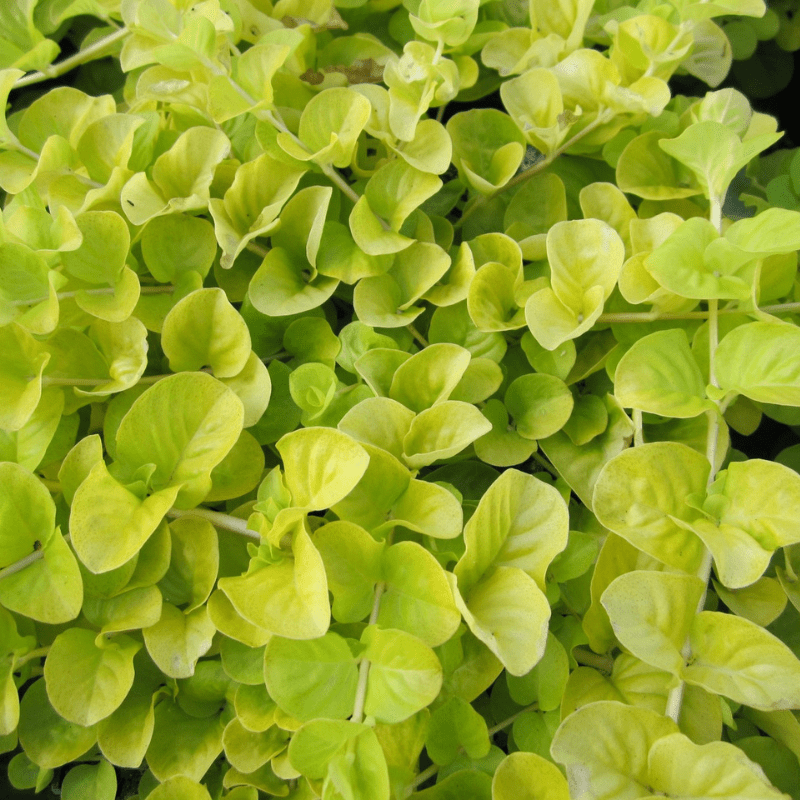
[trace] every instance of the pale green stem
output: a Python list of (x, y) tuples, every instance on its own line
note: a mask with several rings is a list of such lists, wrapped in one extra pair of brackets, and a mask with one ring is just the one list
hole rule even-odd
[(126, 37), (129, 32), (126, 27), (122, 27), (91, 45), (69, 57), (40, 71), (30, 73), (19, 78), (14, 84), (12, 89), (22, 88), (42, 81), (58, 77), (80, 65), (106, 55), (104, 51)]
[(496, 197), (546, 169), (557, 158), (581, 139), (596, 128), (605, 123), (614, 115), (610, 112), (602, 112), (593, 121), (543, 160), (535, 164), (528, 169), (514, 177), (490, 195), (482, 196), (466, 209), (459, 220), (454, 223), (454, 229), (460, 228), (469, 217)]
[(213, 525), (233, 532), (260, 542), (261, 538), (259, 533), (248, 528), (247, 521), (242, 519), (208, 509), (199, 507), (188, 510), (181, 510), (173, 508), (168, 511), (167, 516), (176, 519), (186, 517), (193, 517), (205, 519), (212, 523)]
[[(362, 722), (363, 718), (369, 671), (371, 662), (366, 658), (362, 658), (359, 668), (359, 673), (354, 708), (351, 721), (358, 723)], [(369, 620), (369, 625), (376, 625), (380, 609), (380, 602), (386, 586), (385, 581), (381, 581), (376, 584), (373, 606)]]
[(50, 646), (46, 646), (44, 647), (38, 648), (29, 652), (17, 660), (14, 666), (14, 672), (19, 671), (20, 668), (30, 661), (40, 658), (45, 657), (50, 650)]
[[(538, 709), (538, 703), (534, 703), (517, 712), (508, 718), (488, 729), (487, 734), (491, 737), (512, 724), (518, 718), (523, 714)], [(437, 773), (440, 769), (440, 765), (432, 764), (427, 768), (416, 776), (411, 784), (411, 788), (414, 789), (423, 784)], [(458, 753), (463, 752), (463, 748), (459, 747)]]
[[(598, 318), (596, 324), (639, 323), (666, 320), (673, 320), (708, 319), (711, 314), (710, 310), (676, 313), (642, 312), (622, 312), (601, 314)], [(800, 302), (792, 302), (790, 303), (776, 304), (759, 307), (760, 311), (771, 314), (800, 312)], [(745, 309), (731, 308), (717, 309), (717, 315), (749, 314), (755, 312)]]
[(489, 736), (492, 737), (497, 733), (511, 725), (518, 718), (523, 714), (538, 710), (538, 703), (534, 703), (517, 712), (494, 726), (487, 731)]
[(251, 241), (246, 244), (246, 249), (247, 249), (263, 258), (267, 255), (269, 251), (267, 248), (260, 245), (252, 241)]
[[(15, 562), (0, 570), (0, 580), (16, 573), (22, 570), (34, 562), (44, 557), (44, 550), (38, 549), (16, 562)], [(65, 542), (70, 542), (70, 535), (63, 536)]]
[[(711, 385), (718, 387), (715, 372), (715, 354), (718, 344), (718, 300), (709, 300), (709, 376)], [(709, 487), (715, 478), (716, 451), (719, 428), (719, 407), (710, 410), (706, 447), (706, 455), (710, 465), (708, 483)], [(677, 724), (680, 718), (685, 686), (685, 682), (681, 680), (668, 694), (665, 714)], [(704, 609), (712, 565), (712, 556), (709, 549), (705, 548), (702, 562), (697, 574), (704, 584), (705, 588), (699, 600), (696, 611), (698, 614)], [(688, 635), (680, 653), (685, 663), (691, 656), (691, 645)]]
[(420, 334), (413, 324), (408, 324), (406, 327), (412, 335), (423, 347), (427, 347), (429, 344), (427, 340)]
[(575, 647), (572, 652), (573, 657), (577, 663), (594, 668), (609, 674), (612, 672), (614, 663), (613, 657), (596, 654), (592, 651), (582, 647)]
[[(254, 540), (260, 542), (261, 538), (259, 534), (247, 527), (247, 521), (230, 515), (199, 507), (191, 510), (169, 509), (167, 516), (173, 518), (196, 517), (208, 520), (216, 527), (222, 528)], [(43, 550), (37, 550), (18, 561), (0, 570), (0, 579), (18, 572), (43, 557)], [(61, 484), (57, 481), (39, 478), (43, 485), (52, 493), (57, 493), (61, 491)], [(70, 536), (67, 535), (63, 537), (66, 542), (70, 542)]]
[(270, 356), (262, 357), (261, 360), (264, 363), (269, 363), (272, 361), (280, 359), (290, 355), (287, 351), (281, 351)]
[(641, 409), (634, 408), (632, 411), (632, 416), (634, 427), (634, 446), (640, 446), (644, 444), (643, 433), (643, 417)]
[[(106, 287), (102, 288), (77, 290), (66, 292), (57, 293), (56, 297), (58, 301), (72, 298), (82, 293), (89, 295), (113, 295), (115, 291), (114, 287)], [(170, 293), (174, 291), (175, 287), (171, 285), (161, 285), (157, 286), (140, 286), (140, 294), (157, 294)], [(12, 301), (11, 305), (16, 307), (34, 305), (49, 299), (48, 296), (38, 298)]]
[(548, 472), (553, 475), (554, 478), (558, 479), (560, 476), (556, 469), (538, 453), (534, 452), (531, 457), (541, 466)]

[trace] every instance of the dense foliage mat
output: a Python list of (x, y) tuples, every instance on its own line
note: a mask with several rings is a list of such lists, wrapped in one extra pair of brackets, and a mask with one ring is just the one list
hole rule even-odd
[[(0, 741), (11, 785), (77, 800), (255, 800), (263, 795), (308, 800), (621, 800), (645, 798), (800, 798), (800, 448), (781, 448), (774, 460), (747, 457), (744, 444), (765, 416), (785, 426), (800, 425), (800, 152), (782, 147), (776, 118), (752, 109), (746, 90), (768, 74), (778, 92), (800, 38), (797, 2), (751, 0), (494, 0), (16, 0), (0, 4), (0, 189)], [(741, 89), (720, 88), (736, 60)]]

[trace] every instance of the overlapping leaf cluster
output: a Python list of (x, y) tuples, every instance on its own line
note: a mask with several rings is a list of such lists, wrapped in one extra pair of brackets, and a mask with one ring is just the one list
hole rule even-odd
[[(65, 798), (115, 798), (118, 768), (140, 771), (141, 800), (255, 800), (260, 796), (334, 800), (681, 797), (800, 798), (800, 639), (800, 477), (794, 448), (772, 463), (731, 450), (729, 429), (752, 434), (763, 415), (800, 424), (800, 337), (796, 281), (800, 228), (798, 155), (786, 150), (758, 157), (780, 140), (777, 124), (734, 89), (715, 90), (732, 66), (728, 30), (739, 19), (767, 19), (762, 1), (418, 0), (24, 0), (0, 8), (0, 186), (5, 194), (0, 229), (0, 739), (14, 785), (41, 790), (56, 777)], [(112, 51), (125, 84), (97, 97), (65, 84), (23, 103), (25, 87)], [(78, 53), (53, 66), (60, 36), (87, 13), (98, 19)], [(730, 219), (731, 184), (744, 169), (751, 217)], [(673, 96), (668, 82), (678, 72), (709, 84), (705, 97)], [(479, 104), (441, 122), (450, 101)], [(761, 38), (781, 34), (771, 12)], [(479, 107), (496, 90), (503, 109)]]

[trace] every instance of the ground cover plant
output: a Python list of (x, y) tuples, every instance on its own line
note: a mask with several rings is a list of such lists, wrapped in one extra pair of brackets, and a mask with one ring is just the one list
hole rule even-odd
[[(254, 800), (266, 796), (311, 800), (626, 800), (630, 797), (800, 799), (800, 447), (790, 444), (800, 417), (800, 342), (797, 252), (800, 247), (800, 151), (784, 146), (776, 117), (754, 110), (745, 92), (721, 86), (736, 63), (744, 90), (763, 72), (800, 46), (797, 3), (754, 0), (529, 0), (18, 0), (0, 5), (0, 190), (0, 747), (12, 786), (74, 800)], [(775, 459), (748, 457), (746, 442), (767, 422), (784, 426)]]

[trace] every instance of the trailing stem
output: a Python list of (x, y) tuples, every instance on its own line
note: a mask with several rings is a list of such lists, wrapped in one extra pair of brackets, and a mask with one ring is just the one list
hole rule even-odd
[(22, 88), (43, 81), (58, 77), (78, 66), (93, 60), (111, 54), (106, 51), (129, 34), (127, 27), (122, 27), (69, 57), (40, 71), (30, 73), (19, 78), (13, 85), (13, 89)]
[[(188, 510), (170, 509), (165, 516), (175, 519), (185, 517), (197, 517), (208, 520), (215, 526), (260, 542), (261, 538), (260, 534), (247, 527), (247, 521), (233, 516), (201, 507)], [(15, 562), (0, 570), (0, 580), (21, 571), (44, 556), (44, 551), (40, 549), (35, 551)], [(61, 490), (61, 486), (57, 481), (53, 481), (41, 479), (43, 484), (52, 492), (57, 492)], [(65, 542), (70, 542), (70, 535), (64, 535)]]
[(477, 198), (474, 203), (465, 210), (460, 219), (453, 224), (455, 229), (459, 229), (467, 219), (493, 199), (517, 185), (528, 180), (535, 175), (545, 170), (552, 162), (589, 133), (601, 125), (609, 121), (614, 114), (607, 110), (602, 112), (589, 124), (552, 153), (526, 170), (518, 174), (501, 187), (491, 194)]
[[(706, 446), (706, 455), (710, 465), (708, 485), (712, 483), (716, 475), (717, 442), (719, 431), (719, 407), (715, 408), (707, 413), (709, 418)], [(718, 343), (718, 300), (709, 300), (709, 381), (711, 385), (718, 386), (715, 373), (715, 354)], [(681, 680), (668, 694), (665, 715), (678, 723), (680, 716), (685, 687), (685, 682)], [(699, 600), (696, 611), (699, 615), (705, 605), (712, 564), (712, 554), (706, 547), (701, 565), (697, 574), (706, 587)], [(691, 646), (687, 636), (681, 652), (684, 663), (691, 657)]]
[[(488, 735), (490, 738), (502, 730), (513, 724), (514, 721), (522, 715), (529, 712), (538, 710), (538, 703), (533, 703), (492, 727), (487, 730)], [(441, 766), (436, 764), (432, 764), (416, 776), (411, 784), (411, 788), (415, 789), (437, 774)], [(463, 747), (459, 747), (458, 752), (460, 753), (464, 752)]]
[[(359, 667), (359, 674), (353, 713), (350, 721), (358, 723), (362, 722), (363, 718), (367, 687), (368, 676), (371, 663), (367, 658), (363, 658)], [(386, 587), (385, 581), (381, 581), (376, 584), (373, 606), (368, 624), (373, 625), (377, 623), (380, 607), (380, 602)]]

